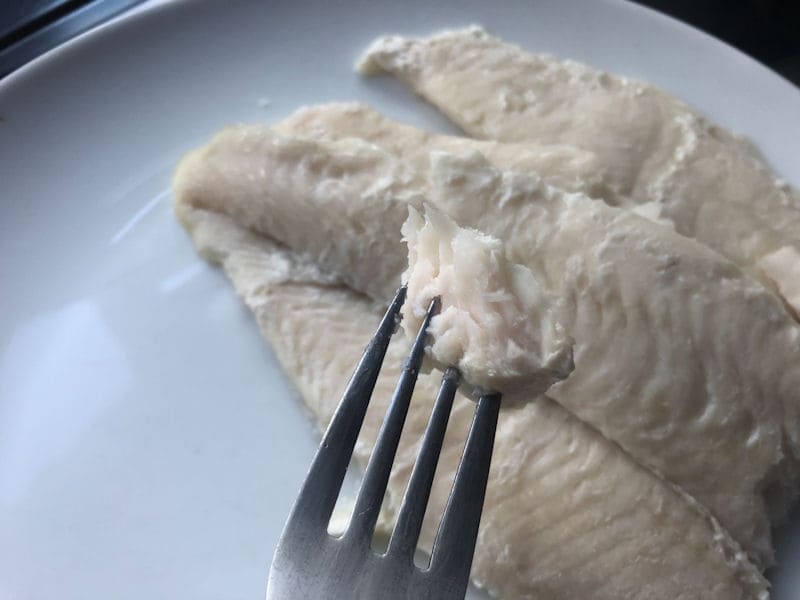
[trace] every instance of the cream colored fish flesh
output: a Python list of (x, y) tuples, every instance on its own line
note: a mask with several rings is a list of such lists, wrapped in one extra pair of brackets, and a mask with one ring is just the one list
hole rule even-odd
[(368, 48), (359, 66), (364, 73), (387, 72), (401, 79), (470, 135), (501, 141), (567, 144), (592, 152), (607, 175), (609, 193), (598, 195), (608, 202), (624, 206), (649, 205), (654, 216), (671, 220), (677, 231), (715, 249), (777, 290), (796, 314), (800, 307), (800, 194), (776, 177), (748, 145), (698, 114), (686, 104), (654, 86), (605, 73), (575, 62), (530, 53), (474, 27), (418, 39), (389, 36), (379, 38)]
[[(670, 227), (675, 226), (669, 219), (661, 217), (659, 204), (653, 202), (635, 203), (618, 198), (612, 176), (608, 174), (594, 153), (571, 146), (555, 144), (539, 144), (535, 142), (511, 143), (434, 134), (390, 119), (366, 105), (358, 103), (332, 103), (304, 107), (274, 126), (272, 131), (289, 136), (327, 140), (355, 138), (374, 144), (412, 165), (424, 180), (429, 170), (429, 152), (439, 151), (457, 154), (478, 151), (496, 167), (506, 170), (538, 173), (547, 184), (572, 192), (582, 192), (594, 198), (604, 198), (612, 205), (625, 204), (626, 208), (651, 220)], [(791, 296), (800, 294), (800, 289), (795, 288)]]
[(477, 153), (465, 158), (433, 152), (428, 175), (370, 143), (355, 139), (335, 141), (291, 139), (274, 134), (265, 127), (238, 127), (219, 133), (209, 145), (186, 158), (178, 170), (175, 187), (179, 212), (195, 207), (227, 213), (239, 223), (307, 255), (326, 270), (337, 274), (348, 286), (385, 302), (399, 283), (406, 259), (399, 232), (410, 205), (420, 207), (425, 199), (459, 223), (503, 239), (506, 258), (529, 268), (540, 282), (567, 302), (563, 326), (575, 342), (575, 372), (549, 392), (556, 401), (626, 450), (638, 462), (662, 474), (705, 504), (759, 563), (768, 564), (772, 559), (767, 502), (774, 518), (781, 517), (796, 488), (797, 393), (800, 388), (797, 326), (774, 296), (716, 253), (663, 227), (625, 211), (544, 185), (537, 176), (496, 170)]
[(504, 393), (506, 406), (513, 399), (527, 400), (546, 391), (553, 383), (565, 379), (574, 368), (571, 339), (567, 336), (560, 320), (562, 308), (559, 297), (543, 288), (529, 268), (506, 261), (502, 241), (477, 231), (461, 228), (445, 214), (427, 205), (424, 216), (412, 207), (401, 231), (408, 248), (408, 268), (402, 277), (407, 286), (407, 297), (402, 309), (402, 328), (413, 341), (432, 300), (438, 297), (442, 307), (431, 321), (428, 330), (433, 341), (428, 351), (443, 372), (449, 366), (456, 366), (468, 383), (480, 390)]
[[(625, 453), (549, 399), (541, 397), (521, 407), (502, 412), (472, 574), (473, 580), (499, 598), (570, 600), (589, 597), (597, 600), (703, 598), (711, 600), (768, 599), (767, 583), (724, 529), (695, 501), (640, 466)], [(322, 429), (328, 422), (363, 347), (378, 325), (379, 313), (366, 297), (340, 285), (312, 262), (241, 225), (225, 215), (196, 208), (187, 194), (186, 162), (177, 176), (176, 210), (201, 254), (224, 267), (234, 286), (255, 315), (264, 334)], [(390, 512), (397, 510), (438, 385), (436, 376), (420, 376), (389, 485)], [(454, 406), (421, 543), (429, 549), (452, 480), (474, 405), (459, 395)], [(408, 346), (399, 334), (391, 345), (355, 452), (359, 462), (366, 462)]]
[(429, 167), (429, 152), (434, 151), (457, 153), (478, 151), (499, 168), (525, 172), (529, 171), (541, 174), (549, 184), (569, 191), (582, 192), (594, 197), (610, 194), (609, 179), (595, 155), (591, 152), (567, 145), (526, 143), (507, 143), (436, 134), (391, 120), (365, 104), (349, 102), (315, 105), (301, 108), (272, 127), (272, 131), (286, 136), (328, 140), (355, 138), (371, 143), (403, 159), (404, 163), (412, 167), (424, 185)]

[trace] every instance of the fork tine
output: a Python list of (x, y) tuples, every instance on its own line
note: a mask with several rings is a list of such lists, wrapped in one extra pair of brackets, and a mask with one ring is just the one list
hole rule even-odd
[(435, 298), (430, 304), (426, 315), (421, 325), (396, 387), (389, 409), (384, 420), (363, 478), (361, 488), (357, 497), (352, 518), (344, 537), (365, 545), (370, 544), (383, 499), (410, 402), (423, 358), (428, 326), (439, 306), (439, 299)]
[[(296, 520), (295, 515), (301, 515), (312, 528), (325, 532), (337, 499), (388, 345), (396, 327), (398, 315), (406, 296), (406, 286), (399, 289), (384, 316), (375, 335), (366, 348), (324, 436), (287, 523), (287, 531)], [(291, 537), (284, 532), (286, 538)]]
[(454, 398), (460, 379), (460, 373), (455, 367), (449, 367), (442, 378), (441, 387), (425, 432), (421, 448), (407, 487), (390, 542), (387, 554), (408, 560), (413, 560), (441, 449)]
[(479, 399), (464, 451), (434, 544), (430, 564), (430, 572), (452, 582), (463, 582), (465, 592), (472, 562), (485, 493), (501, 399), (500, 394), (486, 394)]

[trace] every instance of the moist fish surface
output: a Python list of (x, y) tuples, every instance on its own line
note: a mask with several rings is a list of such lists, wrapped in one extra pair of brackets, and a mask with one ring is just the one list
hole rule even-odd
[(503, 239), (507, 259), (528, 267), (538, 280), (566, 300), (565, 330), (575, 341), (575, 372), (548, 392), (553, 399), (626, 450), (636, 461), (658, 472), (705, 504), (760, 565), (772, 561), (768, 512), (777, 520), (784, 512), (796, 488), (795, 450), (799, 382), (798, 329), (776, 297), (710, 249), (627, 211), (544, 185), (538, 176), (497, 170), (478, 154), (462, 157), (433, 152), (428, 175), (370, 143), (355, 139), (331, 141), (286, 138), (260, 126), (229, 129), (183, 161), (175, 178), (178, 215), (197, 207), (229, 214), (239, 223), (303, 253), (351, 287), (383, 302), (389, 299), (406, 265), (399, 232), (409, 208), (427, 201), (459, 223)]
[[(632, 202), (619, 195), (613, 177), (593, 152), (567, 145), (530, 142), (511, 143), (436, 134), (390, 119), (365, 104), (351, 102), (315, 105), (301, 108), (271, 128), (281, 135), (334, 141), (350, 138), (358, 139), (374, 144), (410, 164), (426, 178), (429, 171), (430, 152), (437, 151), (459, 154), (477, 151), (496, 167), (506, 170), (537, 173), (548, 184), (570, 192), (582, 192), (594, 198), (602, 198), (612, 205), (624, 205), (628, 210), (664, 225), (675, 227), (671, 220), (662, 217), (659, 205), (654, 202)], [(791, 295), (800, 292), (796, 287)], [(786, 261), (785, 257), (778, 257), (780, 261)]]
[(560, 144), (539, 144), (534, 142), (512, 143), (473, 139), (457, 136), (436, 134), (392, 120), (365, 104), (352, 102), (341, 102), (302, 107), (285, 119), (272, 126), (273, 131), (284, 136), (328, 140), (359, 139), (377, 146), (398, 157), (411, 166), (424, 182), (429, 168), (429, 152), (436, 151), (459, 153), (478, 151), (497, 167), (509, 170), (540, 173), (549, 184), (568, 191), (583, 192), (596, 198), (613, 193), (609, 179), (594, 153), (572, 146)]
[[(601, 600), (699, 598), (723, 600), (768, 599), (767, 584), (739, 547), (698, 502), (636, 463), (631, 457), (551, 400), (541, 396), (524, 405), (501, 413), (487, 494), (472, 573), (473, 580), (499, 598), (596, 599)], [(220, 213), (196, 208), (180, 190), (176, 197), (178, 213), (201, 255), (224, 268), (236, 289), (253, 312), (262, 331), (322, 429), (329, 421), (355, 364), (377, 325), (380, 313), (371, 299), (342, 285), (337, 277), (324, 272), (312, 261)], [(435, 374), (422, 374), (415, 391), (388, 490), (390, 513), (397, 510), (439, 384)], [(429, 550), (469, 426), (474, 403), (458, 395), (453, 409), (420, 545)], [(398, 334), (390, 347), (354, 454), (363, 465), (368, 457), (409, 344)]]
[(575, 62), (532, 53), (473, 27), (417, 39), (391, 35), (378, 38), (367, 50), (359, 66), (364, 73), (392, 73), (433, 104), (470, 136), (501, 141), (567, 144), (593, 152), (607, 174), (610, 193), (599, 197), (622, 206), (655, 205), (654, 216), (671, 220), (678, 232), (712, 247), (778, 291), (796, 316), (800, 306), (800, 194), (775, 176), (747, 144), (698, 114), (684, 103), (654, 86), (606, 73)]
[(527, 400), (547, 391), (553, 384), (566, 378), (574, 368), (572, 343), (560, 319), (562, 309), (560, 297), (544, 289), (531, 271), (522, 265), (505, 260), (502, 241), (477, 231), (461, 228), (446, 215), (427, 205), (423, 215), (412, 207), (401, 231), (408, 248), (408, 268), (402, 277), (407, 287), (407, 297), (402, 309), (402, 327), (410, 339), (414, 339), (432, 300), (439, 297), (441, 308), (429, 323), (428, 332), (433, 341), (428, 351), (443, 372), (450, 366), (456, 366), (467, 383), (478, 389), (504, 393), (505, 405), (517, 398)]

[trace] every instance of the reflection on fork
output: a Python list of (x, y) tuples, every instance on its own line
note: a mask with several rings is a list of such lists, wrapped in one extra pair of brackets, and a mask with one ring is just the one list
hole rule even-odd
[(462, 599), (465, 594), (482, 510), (501, 398), (497, 393), (480, 397), (458, 471), (436, 536), (429, 564), (422, 568), (415, 566), (414, 556), (452, 404), (461, 375), (454, 367), (447, 368), (386, 552), (380, 555), (370, 547), (406, 416), (424, 354), (428, 324), (439, 308), (439, 299), (432, 301), (408, 356), (367, 467), (348, 528), (339, 539), (328, 534), (327, 528), (391, 337), (407, 292), (404, 286), (397, 293), (365, 351), (324, 436), (277, 547), (268, 580), (267, 600), (319, 598), (398, 599)]

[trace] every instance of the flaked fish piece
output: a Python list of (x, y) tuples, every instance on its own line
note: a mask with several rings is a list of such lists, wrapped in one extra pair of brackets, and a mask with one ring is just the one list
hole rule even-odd
[(461, 228), (445, 214), (427, 205), (423, 214), (409, 206), (409, 216), (402, 228), (403, 238), (408, 247), (408, 268), (403, 277), (407, 287), (407, 298), (402, 310), (402, 327), (411, 340), (415, 337), (432, 299), (441, 298), (441, 310), (431, 321), (428, 330), (432, 340), (428, 351), (441, 370), (455, 365), (469, 384), (481, 391), (502, 392), (506, 406), (514, 400), (526, 401), (545, 392), (555, 383), (565, 379), (574, 368), (572, 342), (560, 320), (562, 308), (559, 296), (543, 288), (532, 271), (523, 265), (511, 263), (506, 259), (501, 241), (478, 231)]
[[(621, 598), (651, 600), (703, 597), (712, 600), (767, 600), (769, 586), (738, 545), (701, 505), (640, 466), (625, 453), (547, 398), (541, 397), (522, 407), (502, 412), (472, 574), (473, 581), (496, 596), (510, 600), (528, 598), (617, 600)], [(229, 217), (183, 204), (181, 195), (176, 196), (181, 218), (200, 253), (223, 267), (252, 313), (322, 430), (332, 416), (348, 378), (380, 317), (373, 303), (363, 295), (337, 284), (337, 278), (321, 272), (313, 262), (246, 228)], [(443, 509), (475, 405), (460, 394), (455, 402), (420, 544), (430, 550), (439, 516)], [(390, 513), (398, 508), (438, 386), (438, 376), (422, 374), (417, 385), (388, 489)], [(409, 345), (399, 334), (390, 346), (355, 453), (362, 465), (367, 460)]]
[(773, 560), (765, 497), (776, 520), (783, 514), (796, 489), (798, 362), (798, 328), (777, 299), (733, 265), (705, 247), (624, 210), (546, 186), (535, 176), (496, 170), (477, 153), (466, 158), (434, 153), (430, 188), (409, 166), (376, 146), (357, 140), (325, 141), (286, 139), (263, 127), (227, 129), (182, 162), (175, 180), (178, 214), (197, 207), (228, 213), (239, 223), (308, 255), (325, 270), (336, 273), (351, 287), (385, 302), (399, 283), (405, 260), (399, 233), (409, 205), (420, 207), (424, 199), (462, 224), (503, 239), (506, 257), (542, 275), (542, 283), (567, 301), (565, 329), (575, 341), (575, 372), (550, 390), (555, 400), (625, 449), (636, 460), (679, 485), (709, 508), (761, 565)]
[(530, 52), (491, 36), (477, 26), (418, 39), (390, 36), (377, 38), (367, 50), (359, 66), (364, 73), (385, 72), (398, 77), (470, 135), (500, 141), (568, 144), (593, 152), (608, 177), (612, 195), (602, 197), (610, 203), (625, 206), (654, 202), (659, 207), (658, 217), (670, 219), (678, 232), (712, 247), (777, 290), (796, 313), (800, 307), (796, 293), (800, 247), (800, 194), (776, 176), (748, 145), (706, 119), (678, 99), (652, 85), (609, 74), (575, 62)]

